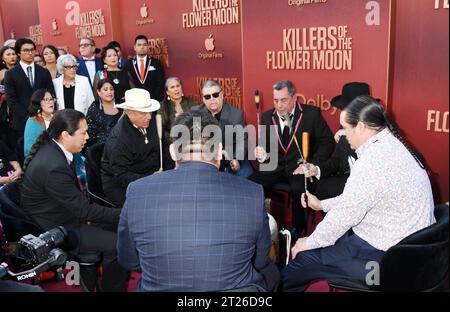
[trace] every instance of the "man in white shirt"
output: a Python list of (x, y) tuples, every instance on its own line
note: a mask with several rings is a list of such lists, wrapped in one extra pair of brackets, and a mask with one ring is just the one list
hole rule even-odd
[(327, 213), (324, 219), (310, 236), (298, 240), (292, 249), (293, 261), (282, 271), (284, 291), (303, 291), (310, 281), (326, 278), (350, 278), (364, 282), (371, 271), (365, 268), (370, 261), (380, 262), (385, 252), (411, 234), (431, 225), (435, 220), (433, 213), (434, 205), (430, 181), (424, 166), (403, 142), (396, 129), (386, 117), (383, 106), (370, 96), (364, 95), (358, 97), (348, 105), (340, 115), (340, 121), (351, 147), (357, 151), (358, 159), (353, 166), (342, 195), (322, 201), (310, 193), (302, 194), (302, 205), (306, 207), (305, 196), (308, 196), (308, 206), (315, 210), (322, 210)]

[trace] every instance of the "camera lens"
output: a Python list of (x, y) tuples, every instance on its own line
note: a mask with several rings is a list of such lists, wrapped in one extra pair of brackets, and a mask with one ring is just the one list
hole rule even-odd
[(52, 242), (53, 246), (51, 247), (56, 247), (61, 246), (64, 242), (67, 236), (67, 231), (61, 226), (58, 227), (50, 230), (40, 235), (39, 238), (49, 243)]

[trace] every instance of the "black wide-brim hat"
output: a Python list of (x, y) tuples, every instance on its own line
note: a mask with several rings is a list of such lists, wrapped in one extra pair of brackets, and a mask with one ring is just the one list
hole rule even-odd
[(369, 86), (367, 83), (359, 82), (351, 82), (344, 85), (342, 89), (342, 94), (335, 97), (331, 100), (331, 105), (338, 108), (342, 110), (346, 108), (346, 106), (358, 96), (363, 95), (371, 95)]

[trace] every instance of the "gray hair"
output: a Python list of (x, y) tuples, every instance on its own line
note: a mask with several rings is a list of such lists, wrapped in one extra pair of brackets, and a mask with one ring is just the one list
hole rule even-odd
[(219, 87), (221, 90), (222, 88), (219, 82), (218, 82), (214, 80), (206, 80), (203, 84), (201, 90), (202, 91), (207, 88), (214, 87)]
[(56, 67), (57, 65), (57, 69), (60, 74), (63, 74), (64, 66), (70, 61), (74, 62), (77, 66), (77, 59), (71, 54), (65, 54), (58, 57)]
[(166, 91), (168, 90), (168, 86), (171, 81), (177, 81), (181, 86), (182, 84), (181, 80), (177, 77), (170, 77), (166, 79), (165, 85), (165, 89)]
[(295, 96), (296, 92), (294, 84), (291, 81), (287, 80), (283, 80), (279, 81), (273, 85), (273, 89), (279, 91), (285, 88), (287, 88), (289, 93), (291, 96)]

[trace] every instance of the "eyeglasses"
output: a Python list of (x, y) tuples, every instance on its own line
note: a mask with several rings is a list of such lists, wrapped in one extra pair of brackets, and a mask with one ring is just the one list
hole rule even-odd
[(64, 69), (71, 70), (75, 70), (79, 67), (76, 65), (67, 65), (62, 67), (64, 67)]
[(79, 47), (82, 48), (90, 46), (92, 46), (92, 44), (88, 43), (83, 43), (85, 44), (80, 44)]
[(20, 53), (23, 53), (30, 54), (35, 52), (35, 49), (24, 49), (20, 51), (22, 52)]
[(212, 98), (210, 97), (217, 98), (218, 98), (220, 94), (223, 91), (218, 91), (220, 92), (216, 92), (211, 94), (203, 95), (203, 97), (205, 100), (209, 100)]
[(42, 101), (46, 103), (54, 102), (55, 100), (55, 98), (43, 98)]

